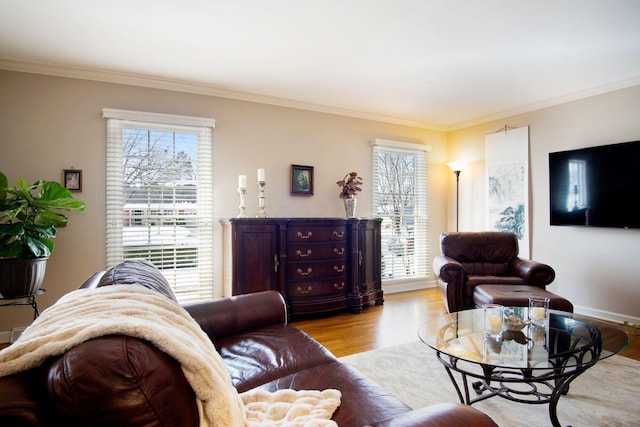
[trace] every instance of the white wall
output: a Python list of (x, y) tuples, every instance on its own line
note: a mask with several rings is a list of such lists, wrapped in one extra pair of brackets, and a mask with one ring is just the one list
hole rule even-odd
[[(371, 214), (371, 142), (378, 137), (432, 146), (430, 184), (433, 201), (430, 220), (434, 230), (446, 229), (446, 206), (448, 175), (443, 173), (447, 154), (446, 135), (440, 132), (294, 109), (207, 96), (32, 74), (0, 71), (0, 124), (1, 146), (0, 169), (12, 180), (22, 178), (29, 182), (39, 179), (60, 180), (62, 171), (72, 166), (83, 171), (83, 191), (76, 196), (87, 203), (87, 211), (69, 213), (69, 227), (61, 230), (56, 240), (57, 247), (49, 261), (43, 286), (48, 292), (37, 300), (41, 308), (49, 306), (65, 293), (75, 289), (94, 272), (105, 268), (105, 122), (101, 114), (103, 108), (112, 108), (207, 117), (217, 120), (213, 133), (214, 153), (214, 205), (216, 220), (213, 237), (220, 241), (220, 226), (216, 219), (237, 215), (239, 199), (236, 191), (238, 174), (246, 174), (248, 182), (247, 209), (249, 215), (255, 215), (257, 207), (256, 169), (262, 167), (267, 171), (266, 208), (269, 216), (297, 216), (345, 217), (337, 183), (347, 172), (358, 171), (364, 179), (363, 192), (359, 195), (358, 214), (363, 217)], [(314, 196), (290, 196), (290, 164), (310, 165), (315, 167)], [(0, 312), (0, 332), (29, 324), (33, 311), (24, 307), (1, 307)], [(216, 244), (216, 295), (221, 295), (221, 246)], [(432, 247), (437, 247), (437, 234), (432, 237)]]
[(548, 289), (569, 299), (574, 305), (577, 312), (611, 320), (640, 320), (640, 277), (637, 272), (640, 261), (640, 230), (627, 230), (596, 228), (549, 226), (548, 153), (582, 147), (640, 140), (640, 86), (560, 105), (453, 132), (448, 135), (453, 158), (471, 161), (470, 167), (463, 171), (460, 178), (460, 230), (484, 230), (485, 191), (484, 150), (486, 134), (492, 133), (507, 125), (511, 127), (529, 126), (530, 138), (530, 183), (531, 257), (554, 266), (557, 278)]

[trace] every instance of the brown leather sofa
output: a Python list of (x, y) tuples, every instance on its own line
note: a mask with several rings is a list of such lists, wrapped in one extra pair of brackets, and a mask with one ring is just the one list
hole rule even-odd
[(526, 285), (543, 289), (555, 279), (554, 269), (540, 262), (519, 258), (519, 247), (515, 233), (486, 231), (483, 232), (454, 232), (442, 233), (440, 239), (441, 255), (435, 257), (433, 263), (434, 273), (438, 279), (444, 303), (450, 313), (476, 307), (473, 298), (474, 288), (479, 285)]
[[(187, 427), (200, 425), (194, 395), (177, 362), (145, 341), (121, 335), (112, 335), (89, 340), (68, 350), (62, 355), (51, 358), (39, 368), (0, 379), (0, 426), (140, 426)], [(278, 292), (269, 291), (191, 304), (184, 306), (211, 339), (222, 356), (235, 387), (241, 392), (257, 387), (271, 391), (287, 388), (300, 389), (339, 389), (342, 394), (341, 404), (333, 418), (340, 426), (428, 426), (435, 425), (496, 426), (491, 419), (474, 408), (458, 404), (441, 404), (413, 411), (397, 399), (352, 368), (340, 362), (325, 348), (302, 331), (287, 324), (286, 304)], [(173, 296), (162, 276), (149, 263), (128, 261), (107, 272), (94, 274), (82, 287), (88, 288), (120, 283), (137, 283)]]

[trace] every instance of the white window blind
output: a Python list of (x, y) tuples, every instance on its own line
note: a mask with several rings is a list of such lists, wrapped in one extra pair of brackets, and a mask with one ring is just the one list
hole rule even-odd
[(126, 259), (141, 258), (150, 261), (160, 269), (171, 285), (180, 302), (213, 298), (213, 208), (212, 185), (212, 130), (216, 122), (209, 119), (105, 109), (102, 115), (107, 119), (106, 236), (107, 267), (111, 267)]
[(400, 143), (394, 141), (376, 140), (373, 145), (373, 205), (376, 216), (382, 217), (382, 279), (386, 283), (426, 280), (429, 274), (430, 257), (428, 221), (427, 154), (429, 147), (412, 148), (413, 144)]

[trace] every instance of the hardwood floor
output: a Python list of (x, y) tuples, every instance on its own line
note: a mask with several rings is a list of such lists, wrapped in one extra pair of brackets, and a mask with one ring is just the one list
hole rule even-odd
[[(385, 305), (367, 307), (360, 314), (344, 313), (313, 318), (297, 319), (291, 322), (328, 348), (332, 353), (338, 357), (410, 342), (418, 340), (417, 331), (424, 322), (433, 317), (446, 313), (438, 288), (385, 295)], [(640, 336), (630, 336), (629, 345), (622, 355), (640, 361)], [(597, 324), (599, 320), (581, 316), (577, 316)], [(0, 344), (1, 349), (9, 344)]]
[[(294, 320), (291, 323), (303, 330), (325, 346), (338, 357), (414, 341), (418, 340), (417, 331), (424, 322), (433, 317), (447, 313), (437, 288), (385, 295), (385, 303), (381, 306), (366, 307), (360, 314), (344, 313), (336, 315)], [(640, 361), (640, 336), (631, 336), (629, 345), (622, 355)], [(581, 316), (577, 316), (597, 324), (598, 320)]]

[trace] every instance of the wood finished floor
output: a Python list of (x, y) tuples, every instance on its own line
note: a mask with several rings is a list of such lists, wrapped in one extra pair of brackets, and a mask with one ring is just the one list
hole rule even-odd
[[(427, 319), (446, 313), (438, 288), (385, 295), (385, 305), (367, 307), (360, 314), (344, 313), (313, 318), (301, 319), (295, 319), (291, 323), (303, 330), (326, 347), (338, 357), (410, 342), (418, 340), (417, 330)], [(640, 361), (640, 336), (630, 336), (629, 345), (622, 355)], [(598, 320), (581, 316), (585, 319), (592, 321), (597, 324)], [(0, 344), (1, 350), (9, 344)]]
[[(424, 322), (431, 318), (446, 313), (438, 288), (393, 294), (385, 294), (385, 305), (368, 307), (359, 314), (343, 313), (313, 318), (295, 319), (290, 323), (303, 330), (325, 346), (338, 357), (410, 342), (418, 340), (417, 331)], [(622, 355), (640, 361), (640, 336), (631, 336), (629, 345)], [(598, 320), (580, 316), (576, 316), (598, 324)]]

